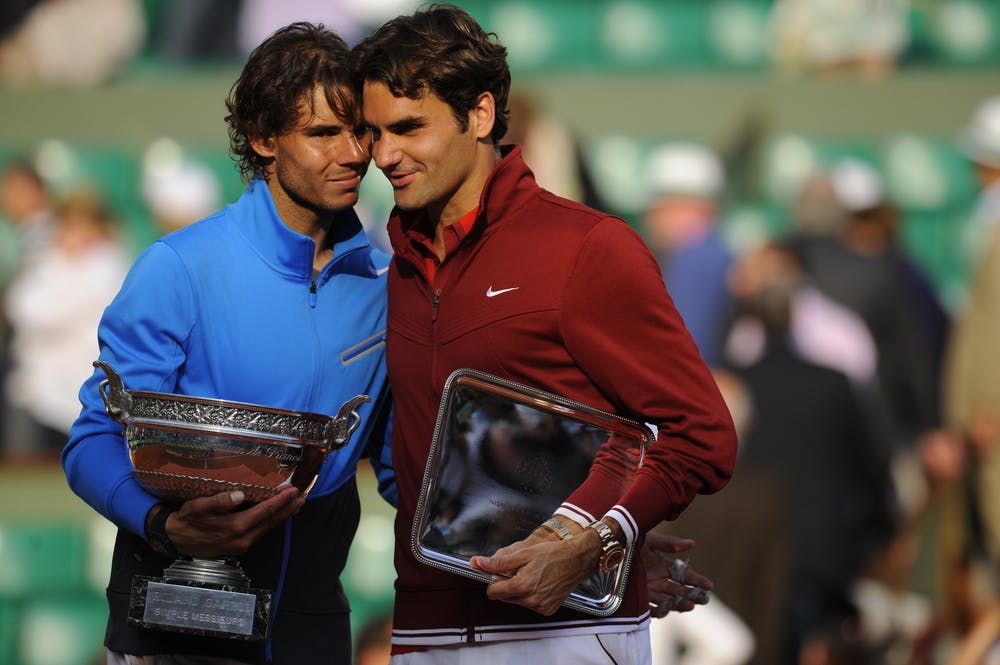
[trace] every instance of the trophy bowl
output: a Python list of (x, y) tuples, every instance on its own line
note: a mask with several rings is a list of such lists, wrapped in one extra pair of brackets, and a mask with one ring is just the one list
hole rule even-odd
[(282, 409), (253, 404), (167, 393), (125, 390), (122, 378), (109, 364), (97, 360), (93, 365), (103, 370), (107, 376), (99, 388), (107, 413), (122, 425), (137, 480), (149, 493), (167, 501), (180, 502), (225, 491), (240, 490), (253, 503), (262, 501), (288, 486), (294, 486), (306, 494), (312, 486), (327, 454), (344, 446), (361, 420), (355, 409), (369, 400), (368, 396), (360, 395), (343, 404), (336, 416)]
[[(110, 364), (97, 360), (94, 364), (107, 375), (98, 386), (107, 414), (122, 425), (135, 476), (143, 489), (167, 502), (178, 503), (226, 491), (241, 490), (248, 502), (257, 503), (292, 485), (306, 495), (313, 485), (327, 454), (344, 446), (361, 421), (356, 408), (370, 398), (361, 394), (343, 403), (336, 417), (245, 403), (167, 393), (126, 390), (122, 378)], [(158, 576), (134, 575), (127, 623), (136, 627), (239, 640), (264, 641), (269, 633), (273, 590), (252, 587), (236, 557), (200, 558), (180, 555)]]

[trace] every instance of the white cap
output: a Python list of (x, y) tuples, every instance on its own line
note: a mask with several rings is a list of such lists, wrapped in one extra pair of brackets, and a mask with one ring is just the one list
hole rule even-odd
[(885, 200), (883, 183), (881, 174), (870, 164), (862, 160), (853, 158), (845, 158), (836, 162), (831, 169), (832, 182), (835, 195), (842, 206), (850, 212), (855, 212), (870, 209), (881, 203)]
[(185, 160), (165, 168), (152, 169), (145, 171), (143, 179), (143, 193), (145, 201), (153, 215), (172, 226), (179, 227), (198, 220), (214, 212), (221, 204), (221, 186), (218, 177), (212, 169), (199, 162)]
[(995, 167), (1000, 168), (1000, 94), (980, 102), (974, 109), (968, 124), (959, 134), (959, 146), (969, 159), (973, 161)]
[(676, 142), (662, 145), (651, 154), (647, 163), (647, 187), (651, 196), (670, 194), (715, 198), (721, 193), (724, 182), (724, 170), (720, 158), (710, 149), (700, 144), (687, 142)]

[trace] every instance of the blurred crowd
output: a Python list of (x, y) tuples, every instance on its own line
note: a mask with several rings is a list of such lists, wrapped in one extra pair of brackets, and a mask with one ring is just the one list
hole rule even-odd
[[(1000, 321), (1000, 96), (982, 101), (956, 139), (980, 190), (967, 223), (978, 238), (967, 257), (972, 275), (962, 307), (945, 307), (933, 279), (900, 239), (905, 217), (888, 196), (880, 171), (861, 158), (841, 157), (803, 177), (787, 209), (787, 231), (738, 246), (726, 240), (723, 222), (724, 163), (709, 146), (687, 143), (665, 144), (650, 159), (651, 194), (641, 225), (663, 268), (665, 282), (702, 352), (716, 372), (740, 433), (740, 451), (733, 483), (718, 495), (700, 498), (669, 528), (698, 541), (697, 563), (717, 582), (717, 602), (733, 611), (711, 628), (707, 613), (664, 624), (669, 645), (686, 636), (703, 657), (676, 662), (824, 664), (1000, 663), (1000, 608), (996, 575), (1000, 554), (1000, 364), (992, 348)], [(754, 638), (750, 641), (704, 639), (743, 625)]]
[[(734, 169), (713, 146), (684, 140), (659, 145), (637, 175), (646, 193), (635, 223), (663, 268), (664, 282), (727, 399), (741, 438), (735, 479), (721, 494), (699, 498), (668, 530), (697, 540), (692, 562), (717, 585), (711, 605), (655, 624), (652, 631), (658, 665), (967, 665), (1000, 663), (1000, 356), (993, 349), (1000, 325), (1000, 96), (979, 103), (954, 139), (979, 189), (960, 234), (971, 239), (963, 259), (970, 277), (959, 297), (943, 298), (941, 286), (904, 241), (907, 216), (893, 200), (881, 169), (860, 155), (837, 157), (800, 178), (781, 214), (780, 232), (738, 238), (726, 224)], [(110, 197), (97, 186), (62, 187), (47, 178), (34, 153), (0, 164), (0, 452), (5, 460), (55, 460), (79, 408), (75, 392), (91, 371), (98, 318), (119, 287), (135, 251), (123, 231), (128, 225)], [(9, 0), (0, 10), (0, 84), (91, 86), (114, 80), (142, 50), (176, 60), (239, 59), (274, 28), (300, 18), (327, 22), (353, 43), (381, 20), (414, 4), (405, 0), (297, 1), (211, 0)], [(779, 67), (825, 74), (848, 71), (880, 77), (891, 71), (908, 43), (907, 0), (775, 0), (772, 56)], [(564, 119), (550, 116), (528, 95), (514, 95), (508, 141), (520, 143), (542, 187), (606, 210), (578, 141)], [(225, 204), (217, 173), (165, 142), (149, 148), (137, 194), (159, 235), (186, 225)], [(154, 45), (145, 22), (151, 5), (162, 14)], [(384, 625), (372, 624), (367, 633), (382, 659)]]
[[(890, 74), (901, 64), (941, 59), (962, 63), (987, 62), (998, 53), (996, 30), (1000, 22), (992, 0), (689, 0), (663, 2), (590, 0), (579, 7), (582, 13), (603, 14), (600, 28), (582, 21), (575, 28), (589, 26), (585, 41), (599, 40), (605, 52), (628, 60), (661, 54), (669, 56), (676, 44), (693, 45), (702, 39), (715, 40), (719, 58), (734, 65), (765, 64), (781, 71), (817, 75), (855, 74), (876, 79)], [(300, 18), (327, 24), (353, 45), (386, 19), (416, 7), (418, 0), (85, 0), (6, 0), (0, 8), (0, 84), (57, 86), (75, 88), (100, 85), (126, 74), (137, 61), (165, 63), (237, 62), (275, 28)], [(515, 61), (551, 51), (555, 36), (546, 32), (563, 26), (538, 27), (535, 11), (549, 3), (572, 11), (575, 3), (551, 0), (546, 3), (503, 3), (492, 0), (460, 0), (456, 3), (481, 16), (493, 30), (511, 29), (507, 41)], [(674, 5), (676, 25), (657, 25), (667, 14), (668, 5)], [(584, 50), (593, 52), (598, 45), (587, 43)], [(693, 31), (707, 31), (704, 35), (684, 34)], [(692, 55), (676, 53), (682, 61)]]

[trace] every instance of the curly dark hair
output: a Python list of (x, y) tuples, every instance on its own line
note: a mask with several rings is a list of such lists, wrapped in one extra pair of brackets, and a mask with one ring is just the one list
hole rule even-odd
[(226, 100), (230, 152), (243, 178), (247, 182), (262, 171), (271, 160), (256, 153), (251, 146), (251, 140), (279, 136), (292, 130), (301, 118), (300, 105), (306, 103), (312, 111), (312, 92), (316, 86), (322, 87), (332, 110), (342, 119), (357, 122), (359, 113), (353, 89), (349, 47), (343, 39), (320, 24), (296, 22), (278, 30), (253, 50), (239, 77), (233, 85)]
[(358, 88), (369, 82), (383, 83), (395, 96), (419, 99), (430, 91), (449, 105), (463, 132), (468, 128), (468, 112), (474, 107), (476, 98), (483, 92), (490, 92), (495, 99), (496, 117), (491, 137), (496, 144), (507, 133), (508, 115), (507, 102), (511, 84), (510, 71), (506, 60), (507, 49), (498, 42), (496, 33), (488, 33), (464, 10), (451, 5), (435, 3), (410, 15), (398, 17), (389, 21), (354, 48), (354, 65)]

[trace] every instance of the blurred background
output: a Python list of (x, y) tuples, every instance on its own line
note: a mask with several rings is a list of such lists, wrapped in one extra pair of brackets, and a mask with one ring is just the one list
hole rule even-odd
[[(459, 2), (507, 46), (514, 80), (510, 134), (545, 188), (623, 217), (641, 233), (663, 265), (665, 281), (729, 401), (741, 433), (740, 481), (716, 497), (700, 498), (670, 531), (698, 539), (691, 563), (716, 580), (722, 616), (694, 612), (683, 621), (655, 623), (657, 664), (1000, 663), (994, 544), (986, 495), (997, 413), (950, 418), (949, 353), (957, 324), (974, 311), (974, 278), (1000, 207), (983, 169), (1000, 170), (1000, 105), (986, 103), (1000, 92), (1000, 2), (993, 0), (471, 0)], [(0, 275), (4, 399), (0, 437), (0, 665), (70, 665), (99, 662), (106, 610), (103, 600), (115, 530), (67, 490), (57, 455), (76, 410), (75, 395), (96, 353), (96, 322), (134, 256), (154, 239), (235, 200), (244, 189), (227, 151), (224, 99), (250, 49), (276, 28), (297, 19), (324, 22), (354, 44), (383, 20), (417, 6), (407, 0), (4, 0), (0, 13)], [(367, 466), (361, 470), (364, 514), (345, 577), (358, 633), (392, 607), (391, 509), (378, 499)], [(374, 167), (365, 180), (359, 212), (374, 240), (382, 245), (392, 191)], [(771, 349), (791, 339), (792, 363), (769, 362)], [(727, 540), (751, 523), (758, 528), (740, 543)], [(995, 353), (988, 344), (971, 353), (987, 362)]]

